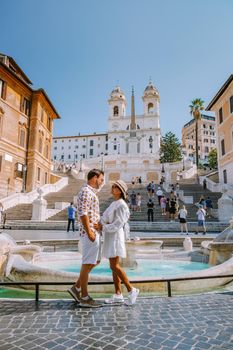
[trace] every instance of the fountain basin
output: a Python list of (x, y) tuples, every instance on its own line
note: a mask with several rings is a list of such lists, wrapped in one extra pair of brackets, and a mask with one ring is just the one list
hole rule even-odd
[[(211, 267), (207, 265), (202, 265), (202, 269), (195, 272), (186, 268), (190, 263), (191, 260), (195, 262), (195, 254), (189, 252), (173, 251), (165, 252), (160, 250), (161, 245), (156, 243), (153, 248), (152, 242), (144, 241), (129, 242), (129, 258), (134, 262), (137, 262), (132, 265), (138, 269), (134, 275), (131, 268), (127, 272), (131, 280), (135, 282), (140, 280), (141, 282), (136, 284), (142, 292), (166, 292), (167, 284), (163, 282), (155, 282), (162, 278), (171, 277), (194, 277), (224, 275), (233, 273), (233, 258), (230, 259), (219, 265)], [(26, 261), (23, 255), (28, 246), (24, 246), (21, 256), (17, 250), (17, 254), (9, 250), (8, 258), (4, 268), (4, 280), (15, 282), (48, 282), (52, 285), (41, 286), (41, 290), (66, 290), (67, 286), (54, 286), (53, 282), (67, 282), (71, 284), (78, 279), (78, 270), (72, 270), (72, 265), (81, 266), (81, 254), (72, 252), (58, 253), (45, 253), (39, 251), (33, 255), (32, 261)], [(189, 292), (209, 290), (211, 288), (222, 286), (232, 280), (232, 278), (220, 278), (218, 279), (208, 279), (197, 281), (182, 281), (172, 282), (172, 292)], [(112, 282), (111, 272), (108, 268), (108, 262), (103, 260), (99, 267), (93, 270), (94, 273), (90, 275), (90, 281), (95, 281), (100, 283), (100, 285), (90, 286), (89, 291), (103, 294), (108, 293), (113, 293), (114, 290), (113, 285), (101, 285), (101, 282), (107, 281)], [(183, 263), (183, 267), (177, 275), (174, 270), (174, 262), (178, 260)], [(165, 275), (162, 271), (162, 264), (168, 266), (169, 274)], [(101, 269), (108, 269), (108, 273), (97, 272)], [(143, 280), (151, 280), (151, 283), (143, 283)], [(64, 270), (65, 265), (68, 271)], [(31, 252), (31, 247), (28, 248)], [(156, 275), (156, 268), (158, 273)]]

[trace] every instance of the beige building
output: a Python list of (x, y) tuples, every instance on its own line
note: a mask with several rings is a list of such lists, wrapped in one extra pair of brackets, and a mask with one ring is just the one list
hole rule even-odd
[(60, 118), (57, 112), (43, 89), (34, 90), (31, 86), (32, 84), (30, 80), (17, 64), (12, 57), (0, 53), (0, 199), (15, 192), (30, 191), (51, 181), (51, 154), (53, 123), (54, 119)]
[[(208, 164), (208, 158), (209, 152), (213, 149), (217, 147), (216, 142), (216, 117), (202, 114), (201, 119), (198, 123), (198, 152), (200, 163), (204, 164)], [(193, 119), (187, 123), (183, 126), (182, 131), (182, 145), (184, 156), (195, 162), (196, 153), (195, 148), (195, 120)]]
[(214, 111), (216, 116), (217, 122), (217, 136), (218, 152), (218, 156), (219, 178), (221, 183), (233, 184), (233, 75), (231, 75), (217, 93), (209, 104), (206, 110)]

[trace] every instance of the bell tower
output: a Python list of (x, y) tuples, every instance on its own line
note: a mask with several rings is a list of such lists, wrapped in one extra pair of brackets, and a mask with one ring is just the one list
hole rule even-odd
[(126, 101), (124, 93), (120, 88), (119, 86), (116, 86), (112, 91), (108, 100), (109, 108), (109, 117), (112, 118), (124, 117), (126, 114)]
[(160, 99), (158, 91), (150, 79), (149, 82), (149, 83), (145, 89), (142, 98), (144, 106), (144, 115), (146, 116), (155, 115), (159, 117), (160, 113), (159, 107), (160, 105)]

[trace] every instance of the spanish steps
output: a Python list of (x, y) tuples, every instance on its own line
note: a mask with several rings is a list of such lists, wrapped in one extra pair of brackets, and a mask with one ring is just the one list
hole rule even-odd
[[(222, 193), (214, 193), (207, 190), (203, 190), (202, 186), (194, 183), (194, 179), (184, 180), (180, 183), (180, 189), (185, 191), (185, 195), (193, 196), (194, 204), (186, 204), (186, 206), (188, 213), (188, 221), (196, 221), (197, 206), (195, 205), (203, 194), (206, 199), (208, 196), (212, 199), (215, 210), (217, 207), (217, 201), (220, 197)], [(55, 207), (55, 202), (68, 202), (75, 201), (76, 196), (84, 182), (83, 180), (77, 180), (71, 175), (67, 175), (69, 180), (69, 184), (59, 191), (48, 194), (44, 197), (48, 204), (47, 208), (51, 209)], [(141, 212), (135, 211), (131, 211), (131, 221), (147, 221), (147, 206), (148, 196), (146, 188), (146, 183), (140, 186), (138, 185), (133, 188), (131, 184), (129, 184), (129, 195), (134, 191), (141, 194), (142, 198)], [(32, 214), (32, 204), (22, 204), (11, 208), (6, 211), (6, 215), (7, 221), (18, 220), (31, 220)], [(112, 199), (111, 192), (111, 188), (110, 184), (106, 184), (99, 194), (101, 212), (103, 212), (107, 206), (111, 203)], [(153, 199), (155, 204), (154, 211), (154, 221), (160, 222), (165, 222), (169, 221), (169, 218), (161, 215), (161, 209), (158, 204), (157, 195)], [(67, 209), (64, 209), (48, 219), (50, 221), (67, 221)], [(207, 221), (216, 221), (216, 219), (208, 218)], [(169, 196), (168, 192), (163, 194)], [(181, 205), (182, 201), (179, 201), (179, 205)]]

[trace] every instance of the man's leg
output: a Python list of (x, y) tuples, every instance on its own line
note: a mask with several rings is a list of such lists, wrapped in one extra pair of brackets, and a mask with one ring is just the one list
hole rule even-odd
[(70, 225), (71, 219), (68, 218), (68, 222), (67, 231), (68, 233), (70, 229)]
[(81, 268), (79, 278), (77, 282), (76, 283), (77, 288), (80, 288), (81, 286), (81, 292), (82, 298), (88, 296), (88, 282), (89, 274), (92, 269), (95, 265), (89, 264), (83, 264)]
[(72, 219), (72, 231), (75, 232), (75, 228), (74, 223), (75, 223), (75, 219)]

